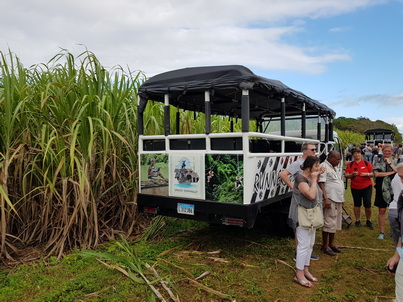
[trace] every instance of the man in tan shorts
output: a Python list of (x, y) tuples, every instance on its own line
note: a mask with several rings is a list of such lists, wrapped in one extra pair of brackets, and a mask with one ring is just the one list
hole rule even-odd
[(323, 242), (321, 250), (326, 254), (332, 256), (336, 256), (336, 253), (341, 253), (341, 250), (334, 244), (335, 232), (342, 229), (342, 208), (344, 200), (344, 183), (340, 175), (337, 173), (336, 168), (339, 164), (341, 159), (340, 153), (336, 151), (330, 151), (326, 160), (322, 163), (322, 167), (325, 168), (325, 172), (320, 175), (319, 185), (323, 192), (323, 201), (324, 223), (322, 230), (322, 236)]

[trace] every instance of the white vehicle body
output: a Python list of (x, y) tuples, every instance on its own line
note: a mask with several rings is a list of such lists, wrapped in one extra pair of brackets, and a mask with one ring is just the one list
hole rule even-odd
[[(286, 86), (279, 81), (258, 77), (244, 66), (224, 66), (199, 67), (176, 70), (155, 76), (141, 86), (139, 90), (140, 100), (138, 112), (139, 136), (140, 187), (138, 197), (139, 211), (155, 214), (205, 221), (212, 223), (236, 225), (247, 227), (252, 227), (259, 213), (287, 212), (291, 194), (288, 188), (278, 175), (300, 156), (302, 143), (309, 142), (318, 146), (318, 156), (324, 156), (338, 144), (337, 136), (334, 136), (332, 120), (335, 114), (330, 108)], [(183, 134), (179, 133), (179, 117), (176, 118), (176, 134), (171, 134), (170, 107), (204, 113), (205, 133)], [(164, 104), (164, 117), (165, 133), (161, 135), (144, 135), (143, 113), (149, 99)], [(231, 128), (234, 120), (241, 120), (243, 130), (236, 132), (232, 129), (224, 133), (213, 133), (211, 120), (213, 115), (222, 116), (231, 120)], [(165, 174), (158, 179), (147, 177), (147, 168), (152, 157), (152, 171), (162, 169)], [(266, 132), (265, 127), (274, 120), (279, 121), (279, 132)], [(287, 128), (286, 122), (290, 120), (300, 120), (300, 128), (296, 131)], [(312, 131), (307, 129), (306, 124), (308, 120), (316, 120), (316, 129)], [(256, 122), (257, 131), (250, 131), (250, 121)]]

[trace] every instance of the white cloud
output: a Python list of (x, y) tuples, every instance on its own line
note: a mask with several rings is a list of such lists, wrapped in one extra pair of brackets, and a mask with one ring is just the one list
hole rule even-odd
[(337, 27), (329, 29), (330, 32), (332, 32), (336, 33), (343, 32), (351, 30), (351, 27), (349, 26), (345, 26), (341, 27)]
[(395, 124), (399, 131), (403, 134), (403, 116), (394, 116), (394, 112), (399, 113), (403, 112), (403, 92), (394, 95), (384, 94), (367, 95), (358, 97), (359, 96), (346, 96), (339, 100), (329, 104), (329, 106), (338, 112), (338, 116), (352, 117), (355, 118), (362, 116), (374, 121), (379, 120)]
[(6, 51), (8, 47), (17, 54), (25, 65), (45, 62), (58, 52), (60, 48), (66, 48), (70, 51), (80, 53), (84, 49), (76, 45), (82, 44), (95, 53), (104, 65), (111, 67), (116, 64), (128, 65), (133, 69), (141, 69), (148, 74), (152, 74), (174, 68), (195, 65), (230, 64), (244, 64), (251, 68), (295, 70), (315, 74), (323, 72), (326, 68), (326, 64), (349, 59), (349, 54), (316, 50), (314, 55), (311, 50), (285, 43), (284, 37), (302, 30), (304, 25), (303, 18), (320, 18), (342, 14), (384, 2), (379, 0), (251, 0), (246, 2), (239, 0), (196, 0), (192, 1), (180, 0), (140, 0), (136, 1), (122, 0), (109, 1), (87, 0), (54, 1), (48, 0), (4, 0), (0, 13), (0, 26), (2, 33), (0, 40), (0, 50)]
[(380, 94), (363, 96), (357, 98), (357, 102), (361, 103), (362, 104), (368, 103), (372, 103), (377, 105), (381, 107), (387, 107), (392, 108), (395, 106), (402, 106), (403, 104), (403, 92), (395, 95), (384, 94)]
[(382, 108), (388, 107), (389, 108), (393, 108), (393, 106), (403, 106), (403, 92), (395, 95), (383, 94), (379, 94), (359, 96), (343, 96), (340, 100), (330, 103), (331, 106), (336, 106), (357, 107), (361, 107), (364, 105), (373, 104), (378, 106)]
[(385, 122), (396, 125), (397, 128), (402, 135), (403, 135), (403, 117), (389, 117), (384, 119)]

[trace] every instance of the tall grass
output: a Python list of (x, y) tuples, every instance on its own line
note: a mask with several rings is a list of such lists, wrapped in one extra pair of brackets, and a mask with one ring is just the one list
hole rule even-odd
[[(132, 72), (118, 66), (109, 71), (104, 68), (94, 54), (87, 50), (77, 56), (63, 50), (45, 63), (25, 68), (17, 56), (10, 51), (6, 53), (0, 52), (0, 148), (0, 253), (3, 258), (11, 258), (20, 247), (31, 245), (35, 246), (42, 245), (48, 255), (62, 256), (66, 250), (76, 247), (90, 248), (96, 246), (100, 241), (115, 238), (115, 234), (130, 234), (137, 226), (136, 202), (138, 181), (137, 144), (137, 90), (146, 77), (140, 72)], [(163, 134), (163, 104), (150, 101), (144, 114), (145, 134)], [(205, 114), (180, 110), (180, 134), (205, 132)], [(212, 116), (212, 127), (214, 132), (226, 132), (230, 130), (231, 118)], [(171, 133), (175, 133), (176, 108), (171, 109)], [(241, 131), (240, 120), (232, 119), (235, 131)]]
[(117, 67), (107, 72), (93, 53), (86, 51), (76, 57), (63, 50), (47, 63), (25, 68), (14, 53), (0, 53), (0, 160), (0, 254), (8, 259), (20, 245), (42, 245), (49, 254), (61, 256), (66, 249), (78, 246), (93, 248), (100, 240), (113, 238), (116, 232), (130, 233), (136, 227), (137, 151), (136, 110), (137, 100), (137, 89), (143, 80), (143, 74)]

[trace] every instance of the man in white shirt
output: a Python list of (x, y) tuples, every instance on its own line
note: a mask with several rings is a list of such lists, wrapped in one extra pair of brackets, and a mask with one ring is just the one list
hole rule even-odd
[(324, 223), (322, 230), (322, 236), (323, 242), (321, 250), (328, 255), (332, 256), (336, 256), (336, 253), (341, 253), (341, 250), (334, 244), (335, 232), (342, 229), (342, 208), (344, 200), (344, 183), (336, 168), (339, 164), (341, 159), (340, 153), (336, 151), (330, 151), (326, 160), (322, 163), (322, 167), (326, 170), (321, 175), (318, 183), (323, 193), (323, 201)]

